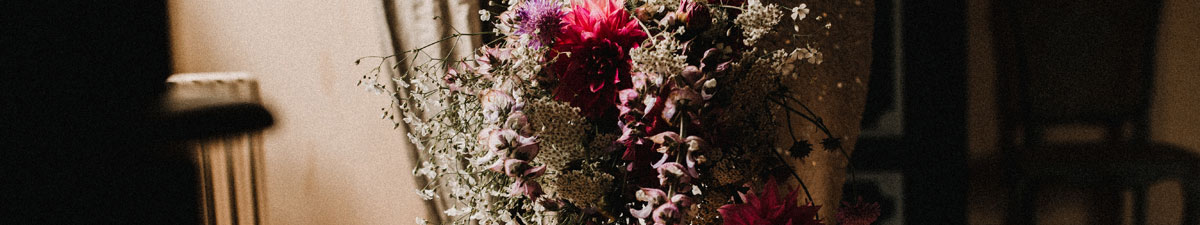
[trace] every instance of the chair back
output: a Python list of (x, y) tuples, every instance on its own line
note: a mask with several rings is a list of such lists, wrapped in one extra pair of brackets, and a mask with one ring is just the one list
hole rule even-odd
[(1001, 136), (1003, 144), (1035, 145), (1043, 141), (1044, 129), (1050, 126), (1070, 124), (1098, 125), (1106, 128), (1106, 140), (1115, 141), (1127, 140), (1144, 141), (1148, 138), (1147, 120), (1154, 74), (1154, 51), (1162, 0), (995, 0), (993, 26), (996, 44)]
[[(265, 215), (261, 209), (266, 205), (262, 183), (265, 168), (261, 129), (226, 134), (185, 142), (185, 148), (191, 150), (198, 169), (202, 223), (208, 225), (261, 224)], [(167, 80), (168, 89), (163, 107), (175, 111), (241, 103), (255, 103), (259, 105), (262, 101), (257, 80), (247, 73), (233, 72), (235, 73), (188, 73), (171, 75)], [(224, 120), (211, 122), (227, 125), (245, 122)]]

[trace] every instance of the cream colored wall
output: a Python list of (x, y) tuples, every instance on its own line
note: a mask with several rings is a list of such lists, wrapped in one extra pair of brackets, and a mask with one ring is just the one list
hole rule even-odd
[(355, 85), (360, 74), (369, 68), (353, 65), (356, 57), (384, 54), (384, 30), (379, 1), (367, 0), (328, 1), (308, 0), (283, 1), (191, 0), (173, 0), (169, 2), (172, 38), (176, 72), (245, 71), (259, 78), (264, 103), (277, 119), (277, 124), (264, 133), (265, 172), (262, 183), (266, 205), (263, 209), (267, 224), (412, 224), (415, 216), (426, 216), (426, 205), (415, 195), (407, 149), (403, 148), (402, 132), (393, 129), (390, 123), (380, 119), (380, 108), (388, 105), (387, 97), (371, 95)]
[[(1157, 141), (1165, 142), (1200, 151), (1200, 106), (1200, 62), (1200, 38), (1200, 13), (1200, 1), (1186, 0), (1164, 0), (1165, 4), (1158, 44), (1156, 90), (1152, 115), (1152, 138)], [(999, 153), (996, 148), (997, 134), (995, 95), (995, 68), (989, 22), (991, 0), (968, 0), (969, 26), (969, 90), (968, 115), (970, 158), (974, 167), (981, 167), (988, 162), (996, 160)], [(1088, 202), (1087, 196), (1067, 190), (1051, 190), (1049, 194), (1043, 194), (1041, 202), (1055, 202), (1045, 206), (1038, 212), (1043, 224), (1084, 224)], [(969, 222), (977, 225), (1002, 223), (1005, 197), (1002, 189), (982, 180), (992, 179), (973, 177), (970, 201)], [(1178, 224), (1182, 208), (1178, 182), (1164, 182), (1151, 187), (1149, 218), (1148, 224)], [(1089, 132), (1076, 130), (1071, 135)], [(987, 173), (977, 173), (973, 176)]]

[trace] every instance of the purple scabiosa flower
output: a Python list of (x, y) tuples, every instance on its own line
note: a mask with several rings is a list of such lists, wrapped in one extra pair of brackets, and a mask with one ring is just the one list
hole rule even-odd
[(560, 3), (556, 0), (527, 0), (517, 12), (517, 17), (520, 22), (518, 27), (515, 33), (519, 35), (530, 35), (531, 38), (530, 47), (537, 48), (553, 44), (554, 38), (560, 31), (565, 24), (562, 19), (565, 14), (562, 10)]

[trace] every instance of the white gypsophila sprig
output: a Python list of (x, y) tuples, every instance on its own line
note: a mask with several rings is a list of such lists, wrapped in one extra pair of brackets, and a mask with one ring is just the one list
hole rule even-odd
[(808, 9), (806, 4), (802, 3), (796, 7), (791, 8), (791, 16), (790, 14), (791, 19), (798, 21), (805, 19), (810, 11), (810, 9)]
[[(464, 161), (485, 155), (487, 151), (477, 142), (477, 136), (483, 128), (495, 125), (495, 121), (485, 121), (479, 97), (474, 94), (479, 90), (502, 89), (510, 93), (519, 101), (525, 101), (525, 85), (522, 81), (529, 80), (542, 69), (544, 49), (514, 48), (511, 58), (500, 60), (493, 59), (489, 70), (473, 55), (453, 61), (446, 56), (434, 56), (420, 50), (406, 51), (394, 57), (414, 64), (391, 78), (396, 84), (396, 91), (382, 90), (394, 97), (393, 106), (399, 106), (397, 115), (389, 115), (385, 109), (384, 118), (394, 117), (393, 122), (398, 128), (402, 123), (410, 130), (405, 134), (416, 149), (424, 153), (419, 168), (414, 168), (413, 173), (429, 180), (427, 186), (416, 188), (415, 193), (424, 200), (438, 200), (452, 207), (442, 212), (449, 217), (444, 224), (513, 224), (515, 216), (530, 219), (528, 214), (512, 215), (506, 211), (520, 200), (508, 194), (508, 188), (514, 181), (500, 173), (487, 170), (488, 165), (480, 165)], [(511, 35), (511, 29), (506, 29), (503, 25), (513, 25), (510, 10), (503, 13), (490, 15), (485, 11), (480, 15), (501, 25), (497, 35), (503, 37)], [(369, 74), (363, 80), (368, 91), (377, 92), (383, 87), (377, 80), (378, 75)], [(516, 37), (509, 45), (527, 43), (529, 37)], [(420, 218), (416, 218), (418, 224), (428, 222)], [(450, 36), (449, 40), (457, 40), (456, 36)], [(375, 71), (385, 68), (380, 64)], [(452, 74), (447, 71), (457, 71)]]
[[(536, 81), (535, 76), (543, 67), (544, 55), (548, 48), (538, 48), (514, 47), (512, 53), (512, 62), (511, 71), (516, 80), (525, 81)], [(516, 46), (529, 46), (531, 41), (530, 36), (524, 35), (515, 42)], [(536, 82), (531, 83), (531, 85), (536, 86)], [(520, 92), (515, 95), (520, 95)]]
[(779, 23), (780, 19), (783, 15), (783, 13), (776, 4), (770, 4), (764, 5), (758, 0), (749, 0), (746, 5), (743, 12), (733, 22), (743, 28), (743, 43), (748, 46), (754, 45), (759, 39), (773, 30), (775, 25)]
[(491, 13), (485, 9), (482, 9), (478, 11), (478, 12), (480, 16), (480, 20), (485, 22), (490, 20), (491, 16)]
[(806, 18), (810, 11), (811, 10), (807, 8), (807, 4), (802, 3), (796, 7), (791, 8), (791, 14), (790, 16), (793, 21), (793, 30), (799, 32), (800, 28), (798, 22)]
[[(488, 207), (489, 199), (504, 198), (509, 196), (495, 196), (487, 194), (490, 190), (504, 188), (506, 184), (496, 181), (500, 174), (488, 172), (485, 167), (460, 163), (461, 159), (472, 158), (482, 154), (481, 148), (475, 142), (476, 135), (485, 125), (478, 98), (470, 93), (457, 92), (444, 81), (444, 67), (437, 64), (422, 64), (415, 67), (414, 72), (409, 75), (409, 81), (404, 82), (408, 86), (409, 94), (400, 98), (403, 121), (411, 128), (407, 135), (415, 147), (429, 155), (415, 172), (432, 180), (428, 186), (417, 190), (417, 194), (423, 199), (430, 200), (439, 198), (439, 190), (451, 198), (443, 199), (458, 207), (442, 212), (452, 217), (495, 217), (494, 213), (475, 210)], [(470, 89), (479, 89), (493, 84), (466, 70), (462, 70), (461, 79), (456, 80), (457, 84)], [(471, 220), (455, 219), (449, 224), (469, 224)], [(480, 184), (481, 179), (491, 182)], [(469, 61), (473, 59), (466, 58), (460, 61)]]
[(817, 49), (809, 47), (803, 47), (801, 48), (796, 48), (789, 52), (782, 50), (783, 49), (775, 51), (768, 57), (769, 61), (760, 62), (770, 64), (770, 67), (775, 71), (771, 71), (786, 78), (798, 79), (800, 73), (797, 69), (801, 63), (806, 63), (815, 65), (819, 65), (823, 60), (823, 53), (819, 52)]

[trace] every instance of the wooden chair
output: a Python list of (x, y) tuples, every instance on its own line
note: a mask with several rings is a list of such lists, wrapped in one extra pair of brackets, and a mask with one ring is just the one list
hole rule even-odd
[(261, 224), (263, 215), (260, 209), (263, 204), (259, 183), (263, 174), (261, 129), (273, 122), (273, 118), (262, 107), (258, 84), (251, 75), (244, 73), (187, 73), (171, 75), (167, 80), (167, 90), (164, 100), (164, 110), (180, 119), (177, 123), (180, 127), (173, 129), (183, 134), (182, 148), (187, 150), (196, 160), (202, 224)]
[[(1199, 224), (1200, 209), (1200, 158), (1193, 151), (1149, 140), (1149, 108), (1153, 91), (1155, 41), (1162, 2), (1150, 0), (1013, 0), (994, 2), (993, 28), (996, 44), (1001, 135), (1001, 148), (1008, 163), (1010, 186), (1007, 224), (1035, 224), (1036, 195), (1042, 186), (1053, 183), (1078, 186), (1094, 190), (1111, 202), (1121, 202), (1123, 190), (1133, 191), (1134, 224), (1144, 224), (1146, 220), (1146, 189), (1148, 185), (1167, 179), (1177, 179), (1183, 184), (1185, 199), (1184, 224)], [(1105, 131), (1103, 140), (1081, 143), (1057, 143), (1046, 140), (1047, 129), (1065, 125), (1101, 126)], [(1101, 211), (1092, 216), (1091, 224), (1121, 223), (1121, 204), (1096, 204)]]

